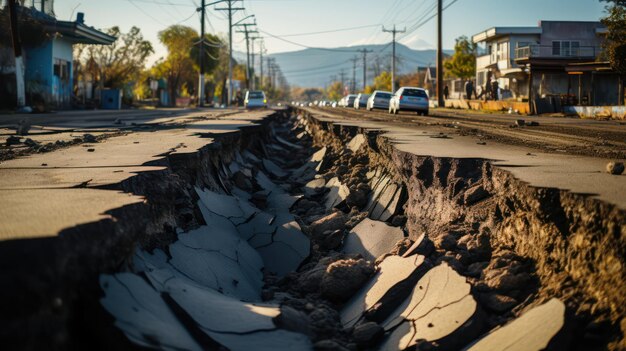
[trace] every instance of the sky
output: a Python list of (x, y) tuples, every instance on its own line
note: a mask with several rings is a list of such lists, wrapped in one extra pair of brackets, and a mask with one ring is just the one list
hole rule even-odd
[[(328, 48), (354, 45), (387, 43), (391, 41), (391, 33), (382, 32), (383, 26), (389, 30), (395, 25), (398, 30), (406, 29), (406, 33), (398, 34), (398, 41), (414, 49), (434, 48), (436, 44), (436, 21), (434, 17), (436, 0), (240, 0), (233, 6), (246, 8), (235, 13), (233, 23), (253, 13), (268, 53), (300, 50), (307, 46)], [(494, 26), (534, 26), (541, 20), (571, 20), (594, 21), (604, 16), (604, 3), (596, 0), (443, 0), (444, 11), (443, 16), (443, 49), (452, 49), (456, 38), (463, 35), (470, 36)], [(77, 11), (85, 13), (85, 24), (101, 29), (118, 25), (124, 33), (132, 26), (138, 26), (146, 39), (152, 42), (156, 52), (148, 59), (147, 66), (167, 54), (165, 48), (158, 42), (157, 33), (172, 24), (183, 24), (200, 31), (200, 18), (196, 10), (200, 0), (55, 0), (54, 9), (59, 20), (75, 19)], [(228, 36), (228, 22), (225, 13), (214, 8), (224, 5), (207, 6), (207, 32)], [(235, 50), (245, 51), (245, 40), (242, 33), (235, 33), (233, 43)]]

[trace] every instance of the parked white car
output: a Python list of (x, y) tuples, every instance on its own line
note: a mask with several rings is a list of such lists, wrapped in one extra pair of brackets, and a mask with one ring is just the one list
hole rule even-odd
[(356, 97), (356, 95), (354, 95), (350, 94), (350, 95), (345, 96), (339, 101), (338, 105), (342, 107), (353, 107), (354, 101)]
[(353, 106), (355, 109), (364, 108), (366, 107), (367, 103), (367, 101), (370, 95), (368, 94), (363, 93), (359, 93), (356, 97), (354, 101)]
[(245, 108), (268, 108), (266, 94), (262, 91), (247, 91), (245, 96), (244, 103)]
[(423, 115), (428, 115), (429, 109), (429, 97), (425, 89), (414, 87), (401, 87), (393, 96), (390, 100), (388, 110), (390, 114), (396, 114), (400, 111), (413, 111)]
[(383, 91), (375, 90), (371, 95), (367, 101), (366, 110), (370, 111), (374, 109), (385, 109), (385, 110), (389, 108), (389, 102), (393, 94), (388, 91)]

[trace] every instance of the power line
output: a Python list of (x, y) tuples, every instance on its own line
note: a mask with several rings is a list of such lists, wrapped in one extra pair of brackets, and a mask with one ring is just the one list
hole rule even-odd
[(145, 15), (150, 18), (157, 23), (165, 27), (169, 26), (165, 24), (151, 15), (147, 12), (141, 7), (137, 5), (134, 1), (141, 1), (139, 0), (128, 0), (128, 2), (134, 6), (136, 8)]
[(356, 29), (360, 29), (380, 26), (380, 24), (370, 24), (372, 25), (367, 25), (352, 27), (335, 29), (331, 30), (327, 30), (314, 32), (300, 33), (278, 35), (276, 35), (285, 38), (283, 37), (288, 37), (303, 36), (321, 34), (338, 32), (356, 30)]
[(194, 5), (187, 3), (173, 3), (169, 1), (166, 2), (149, 0), (127, 0), (125, 1), (132, 2), (136, 2), (152, 4), (159, 5), (164, 5), (178, 7), (190, 7)]
[(336, 49), (328, 48), (314, 47), (302, 44), (285, 39), (265, 31), (259, 29), (259, 33), (260, 32), (269, 36), (276, 39), (298, 46), (310, 49), (322, 50), (326, 51), (339, 52), (349, 52), (353, 53), (357, 51), (356, 50), (352, 50)]

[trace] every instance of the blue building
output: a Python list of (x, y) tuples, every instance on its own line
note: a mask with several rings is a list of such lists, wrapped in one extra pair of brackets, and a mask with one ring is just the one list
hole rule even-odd
[(79, 12), (75, 21), (60, 21), (50, 15), (33, 8), (22, 8), (23, 13), (36, 19), (42, 23), (47, 39), (40, 45), (36, 47), (23, 46), (23, 52), (25, 67), (25, 84), (27, 95), (34, 99), (43, 99), (46, 104), (61, 107), (66, 107), (70, 105), (73, 92), (73, 44), (91, 44), (108, 45), (114, 42), (116, 38), (84, 24), (84, 14)]

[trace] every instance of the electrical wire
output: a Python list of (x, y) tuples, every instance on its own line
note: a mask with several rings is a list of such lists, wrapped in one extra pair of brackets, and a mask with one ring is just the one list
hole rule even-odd
[(314, 49), (319, 50), (337, 52), (358, 52), (355, 50), (336, 49), (328, 48), (314, 47), (302, 44), (286, 39), (283, 38), (262, 30), (258, 28), (258, 31), (273, 38), (298, 46), (310, 49)]

